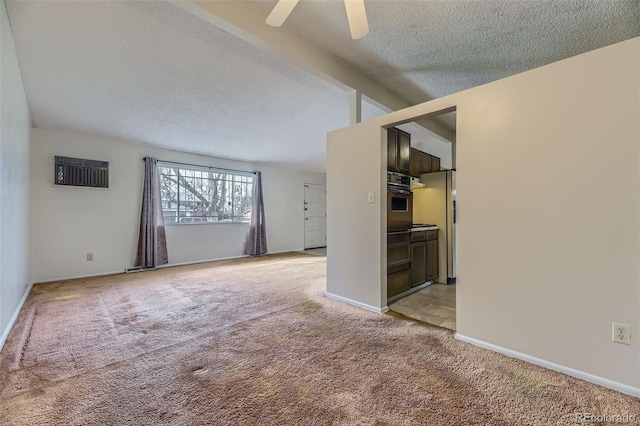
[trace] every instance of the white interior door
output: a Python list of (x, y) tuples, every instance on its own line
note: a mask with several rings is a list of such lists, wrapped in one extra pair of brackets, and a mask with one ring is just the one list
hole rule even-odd
[(326, 246), (326, 186), (315, 184), (304, 184), (304, 207), (305, 235), (304, 248), (307, 249)]

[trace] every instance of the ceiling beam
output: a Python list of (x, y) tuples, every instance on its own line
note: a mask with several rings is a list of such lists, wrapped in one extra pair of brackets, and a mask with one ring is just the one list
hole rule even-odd
[(355, 90), (350, 93), (350, 125), (354, 125), (362, 121), (362, 95), (359, 91)]
[[(264, 23), (268, 14), (246, 2), (235, 0), (201, 1), (183, 1), (169, 0), (175, 5), (233, 34), (258, 47), (290, 62), (349, 92), (356, 91), (393, 111), (403, 109), (413, 105), (406, 100), (375, 81), (350, 67), (345, 63), (328, 52), (315, 46), (305, 39), (294, 34), (284, 28), (275, 28)], [(453, 130), (438, 122), (430, 122), (422, 125), (435, 134), (450, 141), (455, 138)]]

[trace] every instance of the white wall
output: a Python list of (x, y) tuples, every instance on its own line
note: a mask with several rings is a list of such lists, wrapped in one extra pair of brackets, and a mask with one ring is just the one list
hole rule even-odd
[[(327, 150), (327, 202), (327, 250), (328, 266), (327, 295), (350, 301), (371, 310), (382, 311), (386, 306), (386, 274), (382, 275), (384, 281), (380, 288), (381, 271), (384, 266), (386, 272), (386, 250), (382, 250), (386, 245), (386, 156), (383, 165), (382, 160), (386, 153), (386, 131), (382, 132), (379, 127), (357, 125), (335, 133), (330, 134)], [(368, 203), (368, 192), (374, 193), (374, 203)], [(380, 141), (381, 133), (384, 133), (384, 141)]]
[[(457, 107), (457, 195), (458, 199), (457, 244), (457, 334), (477, 343), (491, 345), (558, 368), (636, 395), (640, 393), (640, 74), (640, 37), (384, 116), (354, 127), (328, 134), (328, 182), (332, 182), (333, 161), (339, 165), (341, 160), (334, 157), (332, 146), (344, 142), (343, 134), (354, 140), (366, 139), (372, 152), (378, 151), (381, 140), (372, 129), (405, 121), (453, 106)], [(356, 195), (351, 202), (341, 199), (343, 211), (361, 211), (362, 222), (348, 234), (331, 233), (335, 218), (329, 221), (329, 234), (334, 236), (330, 248), (347, 244), (351, 251), (329, 257), (329, 287), (338, 286), (355, 301), (367, 301), (385, 285), (383, 273), (367, 275), (367, 280), (353, 281), (347, 279), (370, 262), (375, 266), (379, 257), (368, 248), (371, 233), (380, 228), (381, 215), (370, 216)], [(632, 344), (628, 346), (611, 342), (612, 321), (631, 324)], [(382, 158), (366, 157), (366, 161), (386, 161)], [(366, 171), (381, 164), (360, 166)], [(328, 193), (330, 207), (335, 194)]]
[(1, 56), (0, 61), (1, 96), (0, 107), (0, 284), (0, 349), (4, 342), (30, 284), (28, 247), (29, 241), (29, 162), (30, 116), (4, 2), (0, 3)]
[[(98, 137), (90, 134), (32, 129), (32, 233), (33, 281), (37, 282), (122, 271), (134, 264), (139, 222), (142, 185), (143, 157), (150, 156), (163, 160), (249, 171), (262, 170), (269, 253), (302, 249), (304, 242), (304, 218), (303, 213), (304, 183), (325, 183), (325, 175), (257, 165), (161, 149)], [(188, 225), (167, 226), (167, 240), (170, 264), (242, 256), (249, 224), (194, 224)], [(110, 189), (104, 189), (54, 186), (53, 181), (55, 155), (110, 161)], [(86, 261), (86, 253), (94, 253), (94, 261)]]

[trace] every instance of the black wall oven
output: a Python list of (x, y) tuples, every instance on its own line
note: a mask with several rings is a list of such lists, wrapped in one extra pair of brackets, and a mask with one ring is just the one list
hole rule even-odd
[(408, 185), (399, 185), (387, 185), (387, 231), (401, 231), (410, 229), (413, 224), (413, 195), (411, 192), (411, 187)]
[(399, 173), (393, 172), (387, 172), (387, 188), (392, 191), (410, 193), (410, 184), (411, 180), (410, 176)]
[(412, 228), (413, 216), (413, 195), (410, 188), (410, 177), (399, 173), (388, 172), (387, 179), (387, 230), (392, 231), (407, 230)]

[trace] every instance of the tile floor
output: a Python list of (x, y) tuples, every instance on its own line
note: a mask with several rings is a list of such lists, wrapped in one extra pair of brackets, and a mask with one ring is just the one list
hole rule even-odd
[(411, 294), (389, 304), (390, 310), (421, 321), (434, 325), (453, 330), (456, 330), (456, 315), (455, 284), (448, 285), (435, 283), (421, 290)]
[[(456, 323), (455, 284), (451, 285), (447, 285), (435, 283), (423, 289), (394, 302), (389, 305), (390, 310), (424, 322), (456, 331)], [(321, 248), (301, 250), (300, 252), (305, 254), (319, 256), (326, 256), (326, 247)]]

